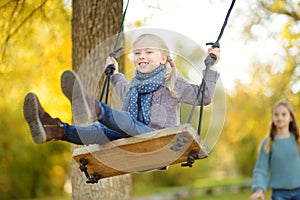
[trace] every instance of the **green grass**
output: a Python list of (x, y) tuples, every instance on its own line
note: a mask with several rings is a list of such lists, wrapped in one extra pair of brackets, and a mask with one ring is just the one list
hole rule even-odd
[[(252, 194), (252, 192), (249, 188), (249, 190), (241, 191), (243, 192), (234, 193), (216, 194), (215, 195), (199, 196), (191, 197), (184, 200), (227, 200), (231, 199), (236, 200), (248, 200)], [(265, 196), (265, 198), (266, 200), (271, 199), (271, 193), (272, 192), (268, 191)]]
[(71, 200), (71, 196), (59, 196), (55, 197), (48, 197), (34, 198), (27, 198), (21, 200)]
[[(252, 193), (251, 189), (236, 193), (231, 193), (219, 194), (213, 195), (201, 196), (197, 196), (184, 199), (186, 200), (248, 200), (250, 197)], [(270, 192), (266, 192), (268, 193), (265, 196), (265, 200), (267, 200), (271, 199), (270, 195), (271, 196)]]
[(251, 194), (250, 192), (241, 192), (243, 193), (227, 194), (217, 195), (201, 196), (188, 198), (185, 200), (200, 200), (198, 199), (205, 200), (245, 200), (249, 199), (249, 198)]
[[(200, 179), (191, 185), (182, 187), (169, 187), (171, 188), (166, 187), (162, 188), (152, 187), (144, 188), (146, 187), (134, 188), (137, 190), (133, 193), (135, 197), (148, 196), (169, 196), (171, 195), (177, 198), (187, 200), (248, 200), (252, 194), (251, 187), (251, 183), (249, 178), (245, 177), (228, 177), (224, 179), (207, 178), (209, 179)], [(265, 196), (266, 200), (270, 199), (270, 193), (269, 190)]]
[[(133, 197), (154, 196), (159, 196), (163, 197), (170, 194), (180, 199), (189, 200), (248, 200), (252, 193), (250, 186), (251, 184), (248, 177), (228, 177), (225, 179), (200, 179), (191, 185), (187, 185), (183, 187), (145, 187), (141, 186), (139, 187), (135, 187), (136, 191), (133, 191)], [(56, 197), (28, 199), (22, 199), (25, 200), (53, 200), (51, 199), (60, 200), (70, 200), (71, 198), (69, 195), (64, 197)], [(269, 190), (265, 196), (265, 200), (269, 200), (271, 195)], [(179, 197), (182, 196), (182, 198)]]
[[(252, 194), (252, 192), (250, 189), (246, 189), (246, 190), (235, 192), (230, 192), (215, 194), (202, 194), (196, 195), (192, 193), (182, 193), (178, 192), (177, 194), (173, 193), (174, 199), (194, 200), (248, 200)], [(168, 196), (168, 200), (170, 197), (171, 196), (166, 194), (173, 191), (171, 189), (170, 191), (166, 191), (159, 193), (154, 193), (151, 195), (147, 195), (148, 199), (153, 195), (153, 198), (155, 195), (156, 199), (159, 195), (162, 199), (164, 196)], [(265, 196), (265, 200), (267, 200), (271, 199), (270, 196), (270, 192), (268, 192)], [(142, 197), (138, 198), (141, 199), (141, 198)]]
[[(228, 193), (209, 195), (200, 195), (186, 198), (182, 198), (182, 199), (187, 200), (248, 200), (250, 197), (252, 193), (253, 192), (249, 189), (246, 189), (246, 190), (236, 193)], [(52, 199), (59, 200), (69, 200), (72, 198), (69, 196), (65, 196), (63, 197), (50, 197), (40, 198), (22, 199), (23, 200), (54, 200)], [(266, 200), (272, 199), (270, 197), (270, 192), (269, 190), (265, 197)], [(167, 190), (164, 190), (164, 192), (167, 192)]]

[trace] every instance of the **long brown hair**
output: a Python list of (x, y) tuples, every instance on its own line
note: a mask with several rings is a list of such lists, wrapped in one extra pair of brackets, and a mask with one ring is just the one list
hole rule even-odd
[[(295, 135), (296, 141), (298, 147), (299, 153), (300, 151), (300, 137), (299, 130), (297, 122), (293, 108), (291, 105), (291, 104), (284, 100), (281, 100), (276, 103), (275, 104), (272, 110), (272, 116), (274, 111), (278, 106), (283, 106), (287, 108), (292, 119), (289, 124), (289, 131), (293, 134)], [(271, 122), (270, 130), (266, 145), (265, 144), (265, 149), (264, 149), (266, 153), (269, 153), (274, 144), (274, 140), (277, 133), (277, 130), (272, 118), (272, 124)]]

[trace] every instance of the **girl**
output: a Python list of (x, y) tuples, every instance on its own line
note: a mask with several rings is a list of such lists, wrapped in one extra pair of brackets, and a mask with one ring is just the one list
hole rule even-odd
[[(73, 113), (73, 120), (80, 114), (83, 116), (93, 116), (96, 122), (88, 126), (76, 126), (65, 123), (57, 118), (52, 118), (42, 107), (37, 97), (34, 93), (30, 93), (25, 97), (24, 106), (24, 116), (29, 126), (34, 141), (38, 144), (53, 140), (61, 140), (77, 144), (102, 144), (117, 139), (156, 130), (179, 125), (180, 121), (179, 102), (193, 104), (200, 86), (188, 83), (185, 79), (178, 75), (172, 70), (171, 74), (167, 74), (166, 64), (169, 57), (169, 49), (163, 40), (158, 36), (151, 34), (143, 34), (137, 38), (133, 44), (133, 59), (136, 70), (136, 74), (129, 84), (124, 75), (118, 72), (118, 62), (109, 56), (106, 61), (106, 66), (114, 64), (116, 68), (111, 78), (112, 85), (123, 103), (122, 111), (118, 111), (111, 108), (105, 104), (97, 101), (87, 95), (76, 74), (71, 71), (64, 72), (61, 79), (62, 88), (63, 92), (73, 104), (78, 106), (81, 111), (77, 113)], [(204, 102), (205, 105), (209, 104), (212, 100), (219, 73), (213, 70), (208, 70), (206, 77), (206, 84)], [(207, 52), (215, 54), (217, 58), (216, 63), (219, 59), (219, 48), (214, 49), (209, 49)], [(79, 95), (74, 95), (73, 90), (77, 84), (77, 90)], [(170, 81), (175, 77), (175, 82)]]
[(255, 191), (250, 198), (249, 200), (264, 199), (264, 193), (266, 192), (267, 184), (272, 190), (272, 200), (300, 200), (300, 157), (299, 153), (300, 149), (300, 140), (298, 127), (294, 112), (291, 105), (287, 102), (282, 100), (275, 104), (272, 113), (272, 124), (271, 124), (269, 136), (262, 141), (258, 158), (254, 169), (253, 178), (254, 179), (252, 189)]

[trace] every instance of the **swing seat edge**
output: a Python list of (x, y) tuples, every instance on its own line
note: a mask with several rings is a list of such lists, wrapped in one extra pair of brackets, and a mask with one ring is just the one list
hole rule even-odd
[(119, 139), (111, 142), (100, 145), (98, 144), (94, 144), (81, 147), (74, 149), (72, 156), (75, 161), (80, 164), (80, 159), (83, 158), (87, 160), (87, 171), (91, 174), (96, 172), (100, 174), (101, 178), (104, 178), (136, 172), (141, 172), (153, 169), (158, 169), (162, 167), (185, 162), (190, 152), (195, 152), (199, 153), (199, 160), (208, 157), (208, 149), (194, 129), (190, 124), (186, 123), (178, 126), (172, 127), (138, 135), (133, 137)]

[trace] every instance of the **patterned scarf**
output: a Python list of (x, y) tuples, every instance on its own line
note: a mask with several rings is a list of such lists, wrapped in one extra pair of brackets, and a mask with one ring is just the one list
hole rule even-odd
[(166, 70), (166, 66), (162, 65), (149, 73), (141, 73), (137, 70), (135, 77), (131, 80), (130, 84), (130, 88), (126, 95), (126, 96), (122, 110), (129, 112), (133, 117), (142, 122), (148, 125), (150, 121), (150, 109), (153, 92), (157, 90), (165, 81)]

